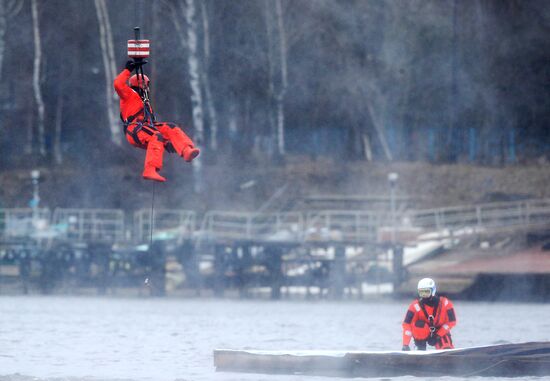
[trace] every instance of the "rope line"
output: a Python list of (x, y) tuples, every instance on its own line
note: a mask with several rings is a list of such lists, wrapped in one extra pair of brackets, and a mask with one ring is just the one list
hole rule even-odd
[(150, 217), (150, 239), (149, 250), (150, 252), (152, 247), (153, 241), (154, 219), (154, 212), (155, 192), (155, 181), (152, 181), (152, 199)]
[[(153, 239), (154, 223), (154, 212), (155, 190), (155, 181), (152, 181), (152, 199), (150, 217), (150, 240), (148, 250), (149, 256), (153, 255), (152, 252)], [(145, 286), (151, 288), (152, 286), (150, 278), (151, 278), (151, 269), (149, 269), (148, 273), (145, 278), (144, 282)]]

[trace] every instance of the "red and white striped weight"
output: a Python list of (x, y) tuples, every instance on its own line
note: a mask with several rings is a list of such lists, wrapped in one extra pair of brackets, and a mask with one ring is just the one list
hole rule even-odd
[(133, 58), (145, 58), (149, 57), (150, 47), (149, 40), (142, 40), (128, 40), (128, 57)]

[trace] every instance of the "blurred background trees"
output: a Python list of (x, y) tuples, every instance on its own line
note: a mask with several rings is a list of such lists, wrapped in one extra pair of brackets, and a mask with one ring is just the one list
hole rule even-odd
[(120, 164), (116, 154), (123, 139), (122, 127), (116, 123), (117, 106), (111, 84), (113, 76), (122, 69), (126, 58), (126, 40), (133, 38), (133, 26), (141, 26), (143, 37), (152, 40), (152, 54), (146, 69), (152, 81), (154, 107), (160, 119), (181, 123), (200, 143), (205, 161), (228, 157), (236, 160), (277, 159), (285, 155), (327, 156), (346, 160), (455, 162), (499, 165), (538, 159), (550, 151), (548, 122), (550, 115), (550, 8), (545, 0), (400, 1), (334, 0), (253, 0), (243, 1), (189, 0), (127, 1), (93, 0), (0, 0), (0, 119), (2, 152), (0, 166), (4, 168), (24, 167), (38, 162), (54, 165), (85, 162), (97, 156), (110, 163)]

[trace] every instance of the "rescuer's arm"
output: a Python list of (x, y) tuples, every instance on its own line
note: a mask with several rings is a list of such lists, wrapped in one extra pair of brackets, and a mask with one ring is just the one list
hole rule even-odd
[(445, 323), (440, 327), (436, 333), (437, 335), (442, 337), (449, 333), (451, 329), (455, 326), (457, 321), (456, 316), (453, 305), (451, 301), (445, 298), (443, 306), (444, 320)]
[(132, 71), (135, 67), (134, 61), (128, 61), (124, 70), (115, 78), (114, 83), (114, 87), (117, 93), (121, 99), (126, 99), (131, 96), (133, 90), (126, 84), (129, 79)]
[(403, 332), (402, 342), (403, 344), (403, 350), (408, 350), (408, 347), (410, 343), (412, 336), (412, 321), (415, 313), (411, 305), (408, 309), (404, 320), (402, 324)]

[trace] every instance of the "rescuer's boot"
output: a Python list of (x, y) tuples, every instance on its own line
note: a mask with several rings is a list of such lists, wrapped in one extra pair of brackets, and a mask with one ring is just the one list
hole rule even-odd
[(183, 154), (182, 156), (186, 162), (190, 162), (199, 155), (200, 151), (198, 148), (196, 148), (188, 146), (183, 149)]
[(159, 173), (158, 175), (156, 168), (152, 167), (148, 167), (146, 166), (144, 170), (142, 175), (144, 179), (157, 181), (160, 182), (165, 182), (167, 178), (162, 177)]
[(162, 162), (164, 150), (164, 146), (163, 142), (159, 141), (155, 135), (147, 144), (144, 169), (142, 176), (146, 179), (162, 182), (167, 180), (156, 172), (162, 169)]
[(194, 147), (194, 143), (185, 133), (182, 129), (174, 125), (167, 123), (157, 123), (156, 126), (170, 143), (178, 155), (182, 157), (186, 162), (189, 162), (199, 155), (200, 150)]

